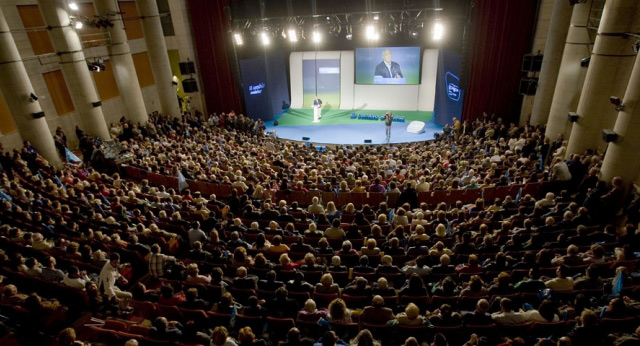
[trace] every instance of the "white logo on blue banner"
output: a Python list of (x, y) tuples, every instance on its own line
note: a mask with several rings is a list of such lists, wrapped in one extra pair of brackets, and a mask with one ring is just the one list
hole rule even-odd
[(461, 94), (459, 86), (459, 77), (450, 72), (446, 72), (445, 77), (445, 81), (447, 89), (447, 95), (449, 99), (456, 102), (460, 100)]
[(255, 85), (249, 85), (249, 91), (251, 95), (261, 94), (265, 86), (265, 84), (266, 83), (262, 82)]

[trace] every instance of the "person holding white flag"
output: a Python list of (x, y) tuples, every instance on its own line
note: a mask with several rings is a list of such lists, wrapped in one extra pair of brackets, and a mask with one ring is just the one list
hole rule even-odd
[(181, 171), (178, 171), (178, 188), (179, 192), (180, 192), (185, 189), (189, 188), (189, 185)]

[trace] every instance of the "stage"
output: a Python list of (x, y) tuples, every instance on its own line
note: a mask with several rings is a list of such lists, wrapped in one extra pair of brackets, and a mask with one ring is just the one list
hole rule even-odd
[[(275, 131), (279, 138), (299, 141), (303, 141), (302, 137), (309, 137), (309, 142), (320, 144), (365, 144), (364, 140), (371, 140), (371, 144), (386, 144), (385, 122), (379, 119), (389, 110), (344, 110), (322, 109), (322, 117), (318, 123), (313, 123), (313, 109), (290, 109), (274, 118), (278, 121), (278, 126), (273, 126), (273, 120), (265, 123), (267, 132)], [(434, 123), (432, 112), (424, 111), (392, 111), (394, 117), (401, 116), (405, 118), (404, 122), (394, 122), (391, 127), (391, 138), (390, 143), (405, 143), (432, 140), (435, 132), (440, 132), (443, 128)], [(410, 122), (415, 120), (425, 122), (424, 132), (418, 134), (406, 132)], [(359, 119), (358, 116), (368, 115), (368, 119), (377, 116), (379, 120)]]

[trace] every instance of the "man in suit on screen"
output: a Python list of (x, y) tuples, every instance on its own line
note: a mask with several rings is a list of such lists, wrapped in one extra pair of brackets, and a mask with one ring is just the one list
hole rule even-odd
[(385, 49), (382, 55), (383, 61), (376, 66), (375, 72), (374, 76), (380, 76), (384, 78), (403, 78), (402, 72), (400, 67), (398, 63), (391, 60), (391, 52), (389, 49)]

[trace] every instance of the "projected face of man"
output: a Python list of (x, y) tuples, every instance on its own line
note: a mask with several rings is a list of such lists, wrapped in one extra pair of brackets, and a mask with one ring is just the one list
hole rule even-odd
[(389, 49), (387, 49), (383, 51), (383, 60), (386, 64), (390, 64), (391, 62), (391, 53)]

